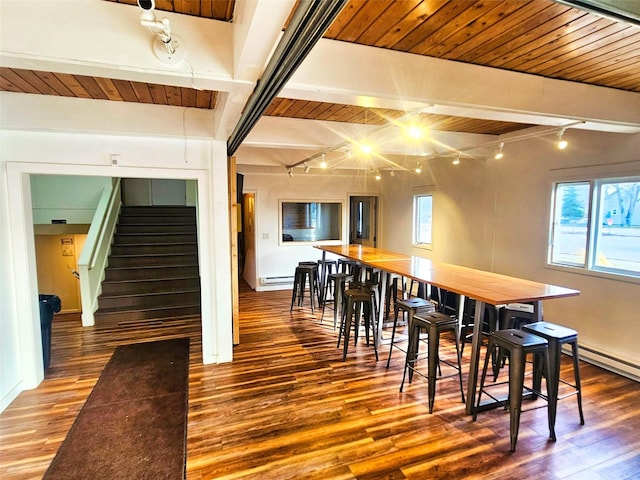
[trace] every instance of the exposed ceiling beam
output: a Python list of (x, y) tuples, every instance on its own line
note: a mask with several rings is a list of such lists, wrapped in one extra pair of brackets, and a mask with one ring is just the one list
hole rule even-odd
[(311, 0), (301, 0), (286, 30), (256, 87), (248, 101), (240, 119), (227, 143), (227, 155), (231, 157), (258, 120), (268, 105), (273, 100), (324, 33), (348, 0), (328, 0), (324, 2), (315, 2)]

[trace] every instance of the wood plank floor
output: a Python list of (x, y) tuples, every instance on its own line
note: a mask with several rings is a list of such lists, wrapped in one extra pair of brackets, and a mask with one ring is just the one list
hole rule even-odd
[[(509, 454), (509, 416), (503, 409), (482, 413), (474, 423), (465, 413), (455, 378), (439, 381), (434, 413), (428, 414), (426, 383), (417, 379), (402, 393), (398, 392), (402, 374), (402, 353), (396, 350), (389, 370), (385, 368), (388, 346), (381, 349), (380, 361), (376, 363), (371, 347), (360, 341), (355, 350), (351, 345), (347, 362), (342, 363), (331, 321), (319, 322), (320, 314), (311, 315), (307, 308), (289, 313), (290, 291), (257, 293), (243, 287), (241, 294), (240, 344), (235, 349), (233, 363), (202, 366), (199, 319), (166, 320), (161, 322), (81, 328), (78, 315), (57, 315), (54, 322), (52, 364), (43, 383), (35, 390), (23, 392), (0, 416), (0, 479), (39, 479), (48, 466), (116, 346), (121, 344), (184, 336), (191, 336), (187, 479), (427, 479), (442, 478), (523, 479), (640, 479), (640, 384), (585, 363), (581, 367), (586, 425), (580, 426), (574, 397), (559, 402), (556, 443), (549, 442), (545, 408), (523, 412), (516, 453)], [(564, 374), (570, 376), (569, 361), (562, 365)], [(467, 365), (471, 348), (465, 348), (464, 361)]]

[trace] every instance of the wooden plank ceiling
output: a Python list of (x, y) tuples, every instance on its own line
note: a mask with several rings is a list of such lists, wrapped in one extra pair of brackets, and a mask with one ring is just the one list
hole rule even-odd
[[(547, 0), (350, 0), (325, 34), (325, 38), (553, 78), (640, 93), (640, 28), (630, 24), (618, 22)], [(0, 72), (0, 89), (8, 91), (214, 109), (218, 92), (205, 92), (192, 89), (56, 73), (2, 68)], [(390, 118), (397, 118), (407, 112), (376, 109), (311, 101), (276, 98), (266, 110), (265, 115), (284, 117), (358, 123), (383, 124)], [(232, 21), (235, 0), (156, 0), (156, 9), (203, 17), (221, 21)], [(425, 115), (424, 119), (439, 130), (492, 134), (502, 134), (531, 126), (522, 124), (433, 115)], [(107, 0), (134, 5), (137, 0)]]

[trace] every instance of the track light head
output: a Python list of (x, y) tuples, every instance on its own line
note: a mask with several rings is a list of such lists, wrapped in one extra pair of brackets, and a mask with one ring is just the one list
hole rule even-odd
[(321, 168), (323, 169), (327, 168), (326, 156), (325, 153), (322, 153), (322, 159), (320, 165)]
[(381, 175), (379, 171), (376, 171), (375, 175), (375, 179), (378, 181), (382, 180), (381, 179)]
[(288, 173), (289, 177), (293, 177), (293, 172), (292, 168), (288, 168)]
[(418, 175), (419, 174), (422, 172), (422, 162), (420, 161), (418, 161), (416, 165), (415, 171)]
[(304, 171), (305, 173), (309, 173), (310, 169), (310, 166), (306, 163), (304, 163)]
[(494, 157), (497, 160), (499, 160), (503, 158), (504, 156), (503, 149), (504, 145), (504, 141), (499, 144), (499, 148)]
[(456, 157), (452, 162), (453, 165), (459, 165), (460, 163), (461, 154), (459, 152)]

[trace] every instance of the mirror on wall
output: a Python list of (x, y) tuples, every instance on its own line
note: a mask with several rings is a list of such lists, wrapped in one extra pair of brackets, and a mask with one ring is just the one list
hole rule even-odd
[(281, 201), (281, 219), (280, 226), (282, 243), (301, 242), (342, 241), (342, 202), (325, 202)]

